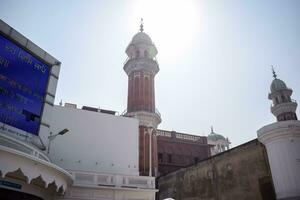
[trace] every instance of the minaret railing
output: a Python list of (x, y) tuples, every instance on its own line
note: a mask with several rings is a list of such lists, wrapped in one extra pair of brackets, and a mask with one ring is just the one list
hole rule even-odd
[(127, 57), (127, 58), (124, 62), (123, 64), (124, 66), (128, 64), (129, 62), (141, 60), (149, 60), (153, 62), (158, 66), (159, 66), (159, 64), (156, 58), (155, 57), (153, 58), (147, 58), (143, 57), (137, 58), (133, 58)]
[[(155, 112), (154, 113), (158, 115), (160, 118), (161, 116), (161, 115), (157, 108), (155, 108)], [(122, 116), (126, 116), (127, 112), (127, 109), (126, 109), (119, 115)], [(150, 112), (146, 110), (139, 110), (137, 111), (131, 111), (134, 112)]]

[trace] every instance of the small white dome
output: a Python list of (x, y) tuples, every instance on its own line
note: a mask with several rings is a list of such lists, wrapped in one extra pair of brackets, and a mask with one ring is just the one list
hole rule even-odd
[(146, 44), (152, 44), (152, 40), (151, 39), (147, 34), (143, 32), (140, 32), (136, 34), (133, 38), (131, 42), (133, 44), (143, 43)]
[(225, 137), (219, 134), (213, 132), (208, 135), (208, 139), (213, 141), (222, 140), (226, 140)]
[(276, 78), (272, 81), (270, 89), (271, 91), (271, 93), (282, 90), (283, 89), (287, 89), (287, 88), (286, 84), (281, 80)]

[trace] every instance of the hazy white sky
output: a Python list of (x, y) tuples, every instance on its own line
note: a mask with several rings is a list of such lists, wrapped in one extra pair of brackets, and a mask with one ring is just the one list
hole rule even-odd
[(267, 124), (276, 121), (270, 112), (270, 102), (267, 98), (272, 77), (270, 65), (274, 65), (280, 79), (284, 80), (294, 91), (293, 98), (300, 102), (300, 1), (296, 0), (259, 0), (243, 1), (234, 0), (220, 1), (214, 0), (182, 1), (170, 0), (82, 1), (68, 0), (62, 1), (0, 0), (0, 18), (23, 34), (62, 62), (62, 66), (56, 96), (56, 104), (60, 101), (92, 106), (114, 110), (121, 112), (127, 108), (127, 77), (123, 69), (123, 63), (126, 59), (125, 49), (132, 38), (138, 31), (140, 18), (143, 17), (145, 32), (150, 36), (157, 47), (160, 70), (156, 77), (156, 106), (162, 114), (162, 123), (158, 128), (199, 135), (207, 135), (212, 124), (215, 131), (229, 138), (234, 146), (256, 138), (256, 130)]

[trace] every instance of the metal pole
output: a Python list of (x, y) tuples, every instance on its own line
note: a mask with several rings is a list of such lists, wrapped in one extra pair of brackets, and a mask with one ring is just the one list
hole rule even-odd
[(47, 155), (49, 155), (50, 150), (51, 140), (52, 132), (50, 132), (50, 136), (48, 138), (48, 142)]

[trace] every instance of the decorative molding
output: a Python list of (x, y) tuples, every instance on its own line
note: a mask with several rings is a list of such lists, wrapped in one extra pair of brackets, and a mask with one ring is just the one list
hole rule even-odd
[(125, 72), (129, 75), (134, 71), (142, 70), (150, 73), (154, 75), (158, 73), (159, 69), (159, 67), (157, 61), (153, 59), (147, 58), (137, 58), (133, 59), (129, 59), (126, 63), (123, 68)]
[(296, 111), (297, 107), (297, 103), (295, 102), (288, 102), (284, 103), (281, 103), (277, 105), (271, 107), (271, 111), (273, 115), (277, 117), (279, 115), (283, 113), (294, 112)]
[(17, 171), (21, 171), (26, 178), (28, 184), (32, 180), (39, 177), (45, 182), (45, 189), (51, 184), (55, 184), (57, 193), (60, 190), (65, 191), (68, 185), (72, 184), (73, 178), (68, 172), (57, 166), (47, 161), (43, 160), (36, 156), (36, 154), (32, 155), (23, 152), (7, 147), (0, 145), (0, 164), (1, 162), (0, 169), (2, 177), (4, 179), (7, 173), (14, 173)]
[(259, 141), (265, 144), (279, 139), (293, 137), (300, 137), (300, 121), (296, 120), (289, 120), (287, 121), (282, 121), (273, 123), (263, 127), (257, 131), (257, 133)]
[(151, 125), (155, 128), (157, 128), (158, 124), (162, 123), (161, 122), (161, 118), (159, 114), (157, 113), (150, 112), (144, 111), (137, 111), (135, 112), (129, 112), (124, 115), (126, 116), (133, 117), (138, 119), (139, 120), (139, 124), (140, 126), (144, 126), (149, 127), (147, 126)]

